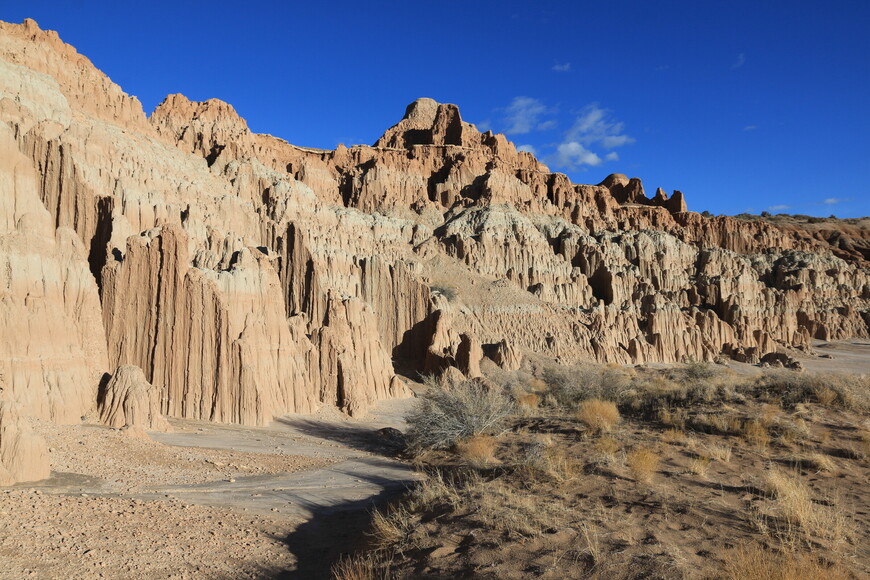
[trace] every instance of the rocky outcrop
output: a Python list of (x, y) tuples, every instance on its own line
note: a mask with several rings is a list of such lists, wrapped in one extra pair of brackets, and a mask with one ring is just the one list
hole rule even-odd
[(488, 357), (500, 367), (509, 371), (521, 369), (522, 364), (522, 356), (520, 352), (505, 340), (503, 340), (495, 344), (484, 346), (484, 351)]
[(456, 351), (456, 367), (468, 378), (478, 378), (482, 376), (480, 368), (480, 362), (483, 357), (483, 350), (481, 344), (473, 334), (468, 334), (464, 333), (460, 335), (460, 342)]
[(138, 366), (125, 365), (117, 368), (99, 396), (99, 407), (100, 423), (118, 429), (126, 427), (140, 428), (145, 430), (166, 432), (171, 430), (169, 423), (161, 414), (160, 391), (147, 381), (142, 370)]
[(50, 471), (47, 446), (44, 439), (32, 431), (24, 414), (21, 405), (8, 401), (2, 401), (0, 405), (0, 485), (9, 485), (21, 482), (37, 481), (49, 477)]
[(862, 225), (802, 227), (702, 215), (688, 210), (683, 193), (646, 195), (640, 179), (615, 173), (596, 185), (575, 184), (497, 134), (476, 131), (455, 106), (419, 98), (373, 146), (338, 147), (331, 151), (296, 146), (269, 135), (253, 134), (231, 105), (215, 99), (199, 102), (171, 94), (151, 115), (56, 35), (30, 22), (0, 25), (0, 261), (0, 373), (1, 399), (19, 401), (29, 414), (71, 422), (95, 405), (98, 380), (108, 369), (135, 364), (159, 395), (161, 415), (260, 425), (285, 412), (308, 412), (325, 403), (357, 415), (377, 400), (405, 393), (392, 369), (429, 374), (478, 374), (481, 348), (503, 368), (517, 369), (528, 352), (570, 363), (585, 359), (621, 363), (711, 360), (724, 355), (753, 363), (778, 350), (811, 348), (811, 340), (870, 336), (870, 275), (867, 268), (868, 227)]

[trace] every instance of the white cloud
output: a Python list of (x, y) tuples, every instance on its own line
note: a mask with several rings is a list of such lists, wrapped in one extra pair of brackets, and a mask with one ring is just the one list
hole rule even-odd
[(536, 127), (537, 130), (542, 131), (552, 129), (556, 127), (557, 123), (556, 121), (552, 119), (541, 123)]
[(784, 204), (780, 204), (778, 205), (774, 205), (767, 208), (768, 211), (781, 211), (785, 210), (790, 209), (791, 206)]
[(529, 144), (525, 144), (518, 147), (517, 146), (517, 151), (523, 151), (531, 153), (536, 156), (536, 150), (534, 146)]
[(748, 125), (743, 128), (743, 131), (753, 131), (757, 129), (758, 127), (755, 125)]
[(509, 126), (504, 133), (513, 134), (523, 134), (531, 132), (539, 127), (539, 120), (541, 116), (549, 112), (548, 108), (539, 100), (534, 98), (518, 96), (514, 98), (510, 105), (505, 109), (506, 116)]
[(555, 158), (556, 164), (569, 170), (584, 166), (599, 166), (604, 160), (595, 153), (587, 149), (581, 144), (575, 141), (571, 141), (563, 143), (558, 146)]
[(553, 71), (560, 72), (567, 72), (571, 70), (571, 64), (570, 62), (567, 62), (563, 63), (559, 63), (555, 64), (552, 68)]
[(843, 198), (837, 198), (831, 197), (833, 198), (827, 198), (822, 201), (823, 204), (828, 205), (835, 205), (841, 203), (846, 200)]
[(593, 103), (583, 109), (566, 135), (566, 142), (576, 141), (586, 146), (597, 144), (607, 149), (619, 147), (635, 142), (634, 138), (624, 134), (624, 124), (608, 117), (608, 111)]
[(619, 159), (619, 154), (614, 151), (610, 151), (612, 152), (607, 153), (604, 158), (607, 161), (618, 161)]
[(740, 53), (737, 57), (736, 61), (732, 64), (731, 68), (733, 69), (737, 69), (741, 67), (745, 64), (746, 60), (745, 53)]
[(475, 126), (480, 132), (484, 132), (488, 131), (492, 129), (492, 124), (490, 120), (484, 120), (475, 124)]

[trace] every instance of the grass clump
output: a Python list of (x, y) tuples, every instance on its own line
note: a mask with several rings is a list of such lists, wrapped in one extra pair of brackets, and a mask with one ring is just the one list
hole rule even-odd
[(429, 382), (429, 388), (422, 398), (422, 403), (417, 410), (409, 416), (408, 421), (411, 426), (408, 432), (409, 449), (418, 452), (428, 449), (448, 449), (461, 440), (484, 434), (495, 434), (501, 431), (507, 418), (515, 412), (514, 402), (501, 389), (491, 387), (474, 380), (465, 381)]
[(577, 413), (577, 418), (589, 429), (596, 433), (600, 433), (609, 432), (620, 421), (620, 414), (618, 408), (613, 402), (596, 399), (590, 399), (580, 403)]
[(638, 448), (629, 453), (626, 458), (626, 463), (633, 478), (637, 481), (643, 483), (650, 483), (652, 480), (658, 468), (661, 458), (656, 452), (648, 448)]
[(334, 580), (389, 580), (392, 576), (389, 569), (389, 562), (384, 559), (382, 555), (376, 552), (370, 552), (368, 553), (356, 554), (343, 557), (331, 567), (331, 575)]
[(810, 554), (790, 552), (784, 553), (771, 552), (754, 545), (738, 548), (729, 554), (726, 560), (725, 575), (726, 580), (801, 580), (812, 579), (845, 580), (853, 577), (848, 571), (837, 565), (829, 566), (824, 564)]
[(477, 468), (484, 468), (497, 462), (495, 455), (495, 451), (497, 444), (495, 437), (487, 435), (477, 435), (457, 443), (456, 448), (457, 454), (467, 462), (471, 466)]

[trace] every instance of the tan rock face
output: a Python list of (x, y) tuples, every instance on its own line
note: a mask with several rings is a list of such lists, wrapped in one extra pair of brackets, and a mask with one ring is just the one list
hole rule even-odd
[(97, 382), (107, 367), (105, 336), (100, 323), (100, 308), (97, 287), (90, 272), (82, 244), (74, 232), (66, 228), (55, 228), (37, 193), (38, 176), (29, 161), (18, 151), (10, 127), (0, 122), (0, 399), (19, 403), (24, 414), (64, 423), (75, 423), (94, 406)]
[(171, 426), (161, 414), (160, 390), (152, 386), (146, 379), (141, 369), (135, 366), (126, 365), (117, 368), (99, 398), (100, 421), (105, 425), (115, 428), (131, 427), (154, 431), (171, 431)]
[(809, 348), (811, 338), (868, 337), (870, 301), (866, 226), (847, 229), (785, 227), (689, 212), (682, 192), (647, 197), (641, 180), (614, 173), (597, 185), (575, 185), (499, 135), (481, 132), (462, 120), (458, 107), (421, 98), (373, 145), (321, 150), (295, 146), (273, 136), (253, 134), (229, 104), (214, 99), (199, 103), (172, 94), (147, 118), (139, 105), (72, 48), (31, 22), (0, 25), (0, 257), (8, 266), (0, 271), (0, 376), (4, 398), (21, 402), (33, 414), (70, 422), (94, 405), (99, 377), (110, 368), (135, 364), (159, 393), (162, 415), (260, 425), (288, 411), (307, 412), (324, 403), (357, 415), (377, 400), (404, 392), (392, 368), (439, 374), (458, 369), (475, 376), (483, 348), (503, 368), (517, 368), (528, 351), (570, 362), (586, 359), (624, 363), (706, 360), (722, 355), (753, 361), (784, 347)]
[(0, 485), (9, 485), (20, 482), (36, 481), (49, 477), (50, 473), (48, 450), (45, 440), (31, 430), (27, 422), (27, 418), (23, 415), (21, 405), (4, 400), (0, 405)]

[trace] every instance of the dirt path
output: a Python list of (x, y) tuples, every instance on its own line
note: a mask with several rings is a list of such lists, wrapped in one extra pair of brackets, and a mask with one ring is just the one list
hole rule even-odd
[(52, 478), (41, 483), (20, 485), (0, 495), (0, 578), (329, 578), (329, 568), (342, 552), (352, 551), (368, 523), (371, 508), (402, 492), (413, 478), (410, 467), (390, 456), (395, 447), (391, 439), (379, 433), (383, 427), (404, 428), (402, 417), (414, 400), (385, 401), (364, 420), (350, 420), (337, 413), (283, 417), (268, 427), (256, 428), (188, 421), (172, 421), (174, 432), (152, 434), (153, 441), (133, 440), (116, 431), (90, 425), (57, 428), (42, 426), (50, 444), (53, 463), (69, 470), (54, 472)]

